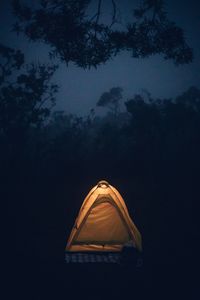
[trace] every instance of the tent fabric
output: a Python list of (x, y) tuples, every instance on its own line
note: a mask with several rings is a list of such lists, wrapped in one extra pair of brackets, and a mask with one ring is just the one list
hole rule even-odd
[(67, 251), (121, 251), (123, 247), (126, 243), (132, 243), (137, 250), (142, 250), (142, 245), (141, 236), (137, 228), (129, 216), (128, 210), (122, 197), (116, 189), (105, 181), (100, 181), (88, 194), (84, 200), (69, 238), (66, 248)]

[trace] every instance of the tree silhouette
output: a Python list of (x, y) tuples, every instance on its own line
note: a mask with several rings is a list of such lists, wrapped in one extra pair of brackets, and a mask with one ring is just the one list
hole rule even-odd
[(200, 91), (197, 87), (193, 86), (191, 87), (181, 95), (176, 98), (176, 102), (179, 103), (183, 104), (188, 107), (192, 108), (194, 111), (199, 112), (200, 112)]
[(108, 107), (115, 117), (116, 116), (117, 116), (120, 110), (120, 102), (122, 99), (122, 95), (123, 89), (120, 87), (112, 87), (109, 92), (104, 92), (101, 96), (97, 103), (97, 106), (104, 107)]
[(41, 138), (39, 134), (40, 129), (45, 123), (55, 102), (55, 94), (58, 89), (57, 85), (50, 81), (55, 71), (56, 66), (41, 64), (24, 64), (24, 56), (21, 51), (0, 45), (0, 132), (0, 155), (1, 175), (5, 176), (6, 173), (9, 176), (12, 170), (13, 177), (16, 171), (19, 177), (19, 173), (23, 173), (28, 165), (26, 159), (33, 159), (28, 161), (31, 164), (36, 163), (36, 158), (43, 150), (38, 151), (39, 142)]
[(58, 88), (56, 84), (50, 83), (51, 78), (55, 72), (56, 66), (47, 66), (43, 64), (33, 65), (35, 64), (27, 65), (24, 64), (24, 56), (21, 51), (13, 49), (0, 45), (0, 54), (1, 58), (0, 71), (0, 119), (1, 137), (14, 136), (18, 133), (23, 133), (28, 130), (32, 126), (39, 126), (46, 118), (49, 115), (51, 106), (55, 104), (55, 94)]
[(156, 54), (162, 54), (165, 59), (172, 59), (176, 64), (189, 63), (192, 59), (192, 51), (185, 41), (183, 30), (174, 23), (168, 20), (167, 15), (164, 9), (164, 5), (162, 0), (147, 0), (141, 1), (141, 8), (134, 10), (133, 19), (130, 23), (122, 26), (120, 30), (115, 27), (117, 6), (114, 0), (111, 1), (113, 8), (112, 16), (109, 24), (104, 22), (102, 17), (103, 9), (101, 0), (97, 1), (97, 10), (93, 15), (89, 14), (93, 0), (37, 0), (34, 8), (25, 4), (20, 0), (13, 0), (13, 6), (15, 14), (19, 21), (14, 26), (15, 31), (24, 33), (30, 40), (37, 41), (41, 41), (51, 46), (52, 50), (50, 56), (59, 58), (67, 63), (72, 62), (79, 66), (84, 68), (97, 66), (104, 63), (124, 50), (131, 52), (133, 57), (141, 58)]

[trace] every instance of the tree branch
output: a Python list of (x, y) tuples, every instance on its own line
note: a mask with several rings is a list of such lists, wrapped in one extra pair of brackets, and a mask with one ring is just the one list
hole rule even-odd
[(99, 0), (98, 2), (98, 6), (96, 15), (95, 30), (95, 36), (96, 38), (97, 30), (97, 25), (98, 25), (101, 12), (101, 8), (102, 0)]
[(110, 27), (112, 27), (116, 22), (116, 15), (117, 9), (116, 4), (114, 0), (111, 0), (113, 8), (112, 23), (111, 21)]

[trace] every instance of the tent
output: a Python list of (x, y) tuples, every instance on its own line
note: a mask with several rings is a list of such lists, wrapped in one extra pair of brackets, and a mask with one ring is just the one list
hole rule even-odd
[(131, 245), (140, 250), (142, 249), (141, 235), (130, 217), (124, 201), (122, 197), (118, 191), (106, 181), (100, 181), (89, 193), (86, 197), (82, 205), (66, 246), (66, 251), (121, 251), (125, 244)]

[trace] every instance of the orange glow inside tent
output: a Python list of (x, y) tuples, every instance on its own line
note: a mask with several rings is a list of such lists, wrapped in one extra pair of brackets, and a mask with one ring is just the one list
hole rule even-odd
[(84, 200), (67, 243), (66, 250), (69, 251), (121, 251), (125, 244), (131, 244), (140, 251), (142, 248), (141, 234), (129, 216), (128, 210), (122, 197), (118, 191), (106, 181), (100, 181), (88, 194)]

